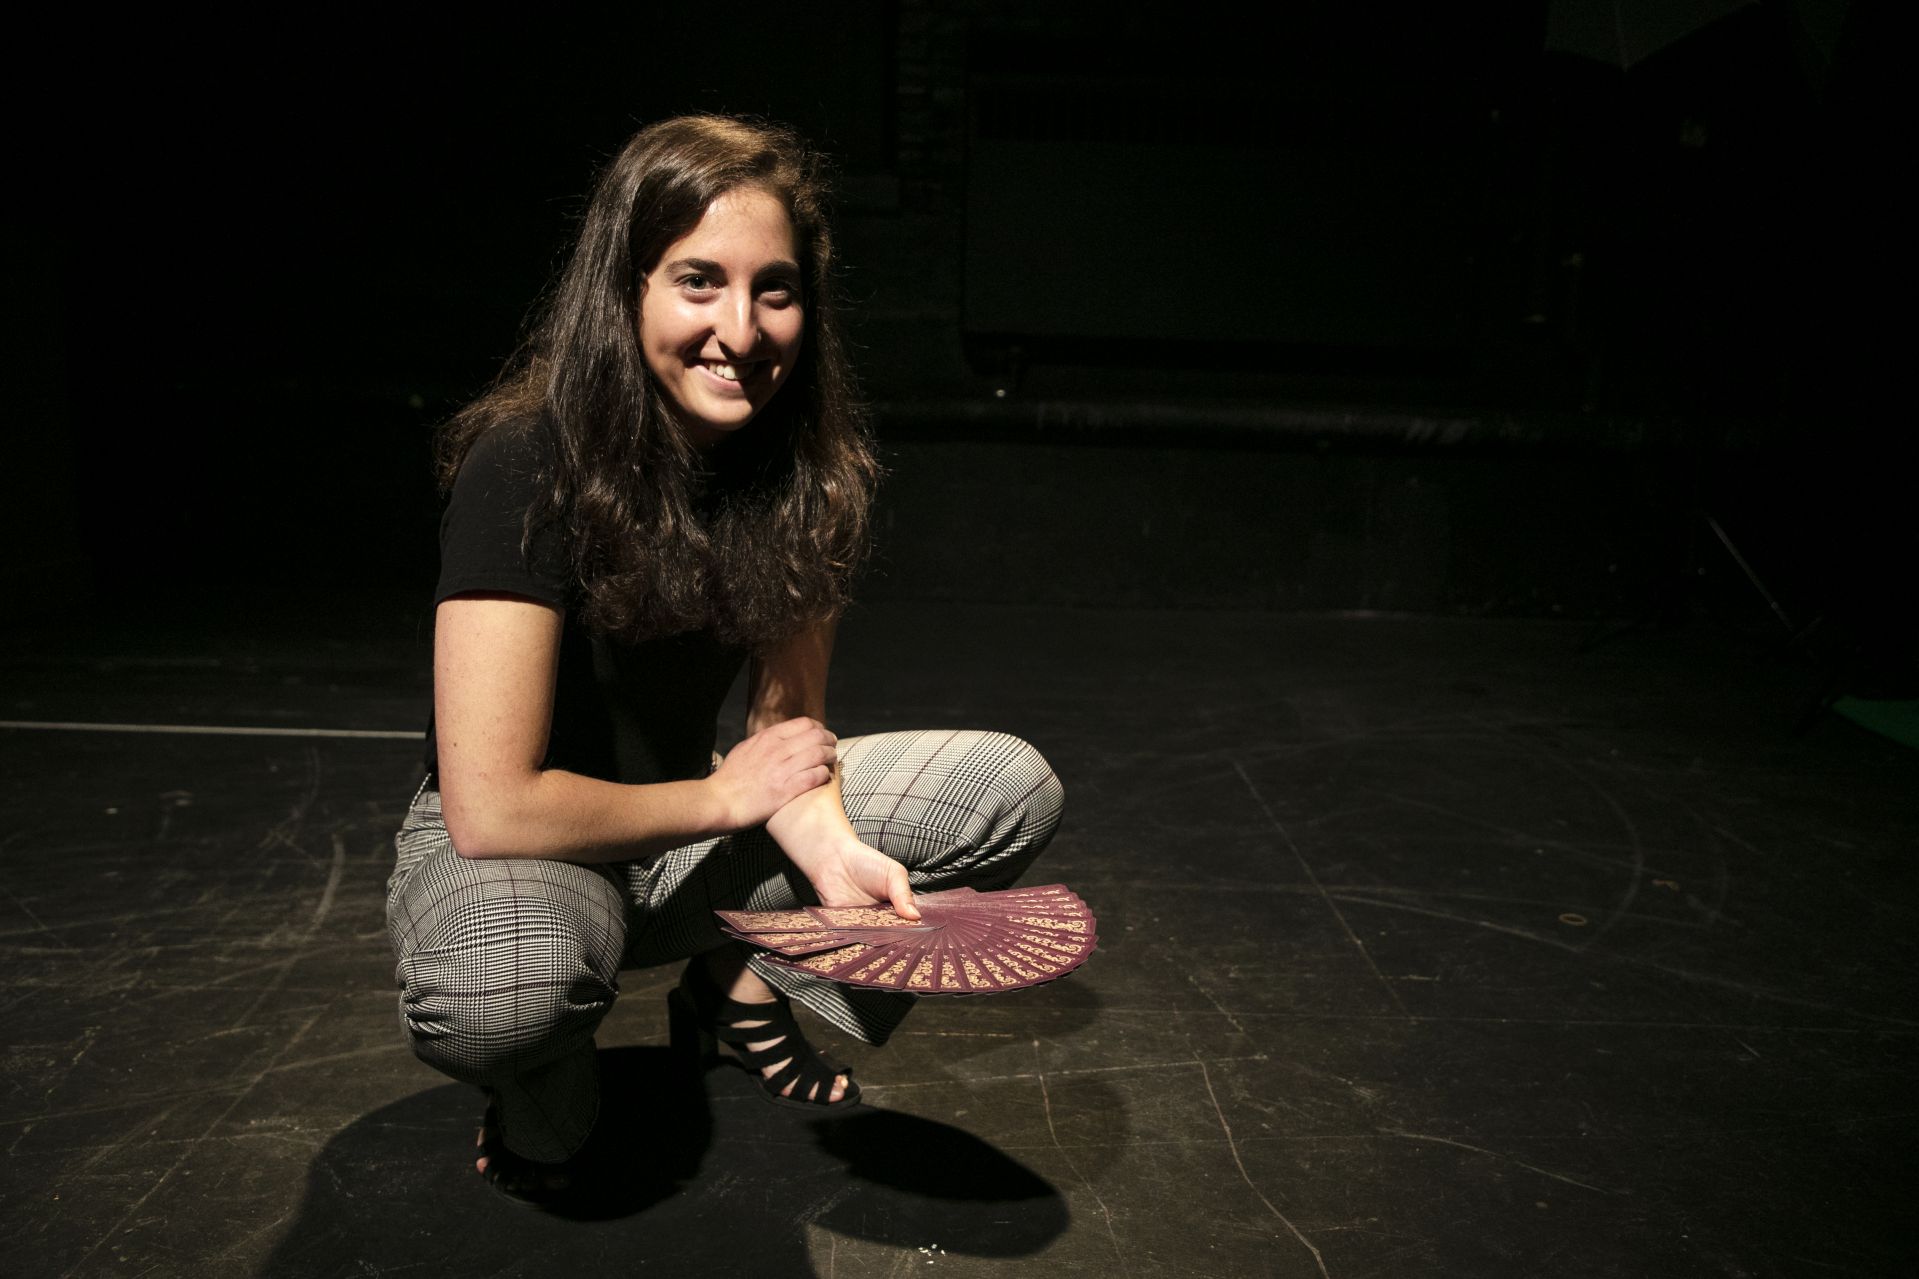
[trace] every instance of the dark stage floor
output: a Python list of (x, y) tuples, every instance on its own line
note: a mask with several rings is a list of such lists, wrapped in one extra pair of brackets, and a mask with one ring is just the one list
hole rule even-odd
[[(1582, 653), (1582, 629), (1558, 624), (944, 607), (869, 609), (848, 622), (834, 695), (841, 732), (942, 724), (1007, 727), (1043, 746), (1067, 784), (1068, 822), (1037, 878), (1071, 884), (1102, 916), (1102, 949), (1079, 974), (1048, 989), (924, 1006), (887, 1051), (853, 1051), (871, 1110), (834, 1124), (760, 1105), (738, 1071), (681, 1082), (663, 1060), (665, 971), (633, 973), (601, 1039), (637, 1172), (594, 1212), (562, 1220), (507, 1208), (468, 1169), (477, 1100), (413, 1060), (399, 1042), (381, 906), (393, 827), (415, 779), (415, 743), (393, 737), (190, 735), (13, 727), (0, 730), (0, 925), (5, 943), (2, 1270), (11, 1275), (796, 1275), (1019, 1274), (1253, 1276), (1875, 1276), (1911, 1273), (1915, 915), (1919, 756), (1834, 718), (1789, 734), (1813, 676), (1713, 627), (1632, 632)], [(409, 621), (268, 611), (218, 630), (159, 623), (7, 640), (0, 715), (9, 720), (415, 731), (426, 696), (425, 638)]]

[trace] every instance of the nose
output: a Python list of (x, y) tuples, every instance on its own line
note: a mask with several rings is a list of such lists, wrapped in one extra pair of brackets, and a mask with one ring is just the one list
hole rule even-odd
[(757, 343), (758, 327), (751, 290), (736, 290), (730, 292), (720, 304), (714, 317), (715, 337), (729, 356), (749, 355)]

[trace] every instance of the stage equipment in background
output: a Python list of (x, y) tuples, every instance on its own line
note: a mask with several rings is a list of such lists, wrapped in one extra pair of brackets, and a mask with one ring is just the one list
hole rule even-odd
[(776, 911), (717, 911), (730, 935), (761, 949), (768, 962), (854, 986), (926, 994), (971, 994), (1015, 990), (1054, 980), (1076, 969), (1096, 949), (1096, 919), (1088, 906), (1068, 888), (1058, 884), (990, 892), (958, 888), (916, 896), (921, 920), (901, 919), (889, 906), (817, 907)]

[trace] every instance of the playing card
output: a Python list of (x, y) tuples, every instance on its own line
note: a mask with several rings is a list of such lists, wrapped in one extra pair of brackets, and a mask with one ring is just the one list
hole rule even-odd
[(1017, 989), (1062, 977), (1082, 964), (1097, 946), (1097, 922), (1090, 908), (1063, 884), (992, 892), (959, 888), (919, 894), (920, 921), (901, 919), (887, 906), (809, 907), (799, 911), (719, 912), (727, 933), (764, 950), (768, 961), (848, 985), (925, 994), (974, 994)]
[(820, 922), (830, 927), (843, 928), (895, 928), (916, 926), (918, 922), (898, 916), (890, 907), (874, 906), (870, 907), (809, 907), (806, 911)]
[(796, 931), (816, 931), (822, 928), (822, 922), (803, 910), (754, 912), (731, 910), (719, 910), (715, 912), (728, 924), (728, 931), (735, 933), (762, 933)]

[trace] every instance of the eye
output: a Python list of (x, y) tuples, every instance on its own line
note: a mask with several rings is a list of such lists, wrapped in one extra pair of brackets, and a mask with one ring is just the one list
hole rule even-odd
[(690, 274), (682, 277), (679, 282), (680, 286), (696, 292), (710, 290), (713, 286), (713, 282), (710, 276), (698, 274)]
[(796, 283), (789, 280), (775, 278), (763, 282), (759, 289), (759, 297), (769, 304), (778, 307), (789, 305), (798, 300), (800, 291)]

